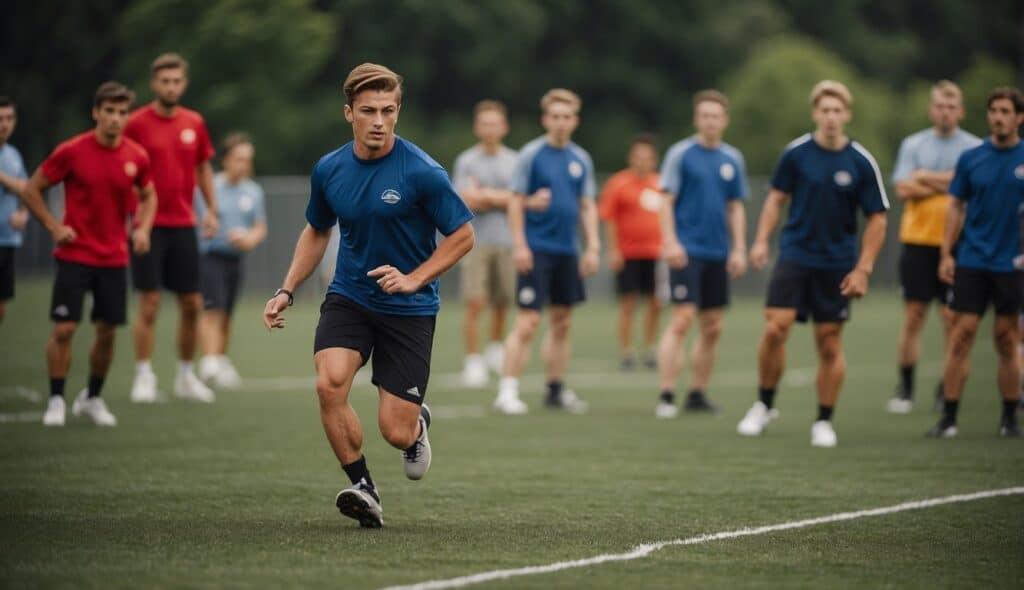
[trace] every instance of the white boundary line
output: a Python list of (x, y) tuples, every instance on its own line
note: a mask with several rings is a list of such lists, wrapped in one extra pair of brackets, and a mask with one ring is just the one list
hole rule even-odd
[(652, 543), (641, 544), (624, 553), (599, 555), (593, 557), (544, 565), (491, 571), (453, 578), (385, 588), (384, 590), (437, 590), (462, 587), (480, 583), (523, 576), (542, 574), (612, 562), (628, 561), (642, 558), (665, 547), (703, 544), (714, 541), (764, 534), (888, 514), (989, 498), (1024, 494), (1024, 487), (1012, 487), (903, 503), (886, 507), (839, 513), (820, 517), (753, 528), (748, 528)]

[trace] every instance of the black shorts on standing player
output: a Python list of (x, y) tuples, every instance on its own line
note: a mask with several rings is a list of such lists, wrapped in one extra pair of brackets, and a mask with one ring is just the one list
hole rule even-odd
[(624, 263), (622, 270), (615, 275), (616, 293), (621, 296), (627, 294), (653, 295), (655, 293), (657, 260), (637, 259), (626, 259)]
[(15, 292), (15, 247), (0, 247), (0, 302), (7, 301), (13, 299)]
[(766, 308), (785, 308), (797, 310), (797, 321), (802, 323), (810, 319), (815, 323), (846, 322), (850, 316), (850, 308), (849, 299), (841, 294), (840, 285), (850, 270), (812, 268), (786, 262), (779, 262), (772, 273), (766, 299)]
[(93, 322), (102, 321), (110, 325), (123, 325), (126, 320), (127, 298), (127, 282), (126, 269), (122, 267), (99, 267), (57, 260), (57, 272), (53, 286), (50, 316), (54, 322), (80, 322), (83, 314), (83, 303), (86, 292), (92, 293), (92, 303), (91, 318)]
[(372, 383), (397, 397), (419, 405), (423, 405), (429, 380), (432, 345), (436, 316), (409, 316), (381, 313), (370, 310), (339, 294), (329, 292), (321, 306), (321, 313), (314, 340), (314, 354), (328, 348), (344, 348), (359, 351), (364, 365), (372, 355), (373, 363)]
[(958, 267), (955, 272), (950, 307), (957, 312), (984, 315), (990, 302), (997, 315), (1012, 315), (1020, 313), (1024, 304), (1024, 293), (1021, 288), (1024, 284), (1024, 274), (1018, 271), (1010, 272), (994, 272), (972, 268)]
[(237, 299), (241, 280), (241, 257), (215, 253), (204, 254), (200, 263), (201, 272), (200, 283), (200, 289), (203, 299), (205, 310), (214, 310), (225, 311), (230, 317)]
[(153, 227), (149, 252), (143, 256), (132, 255), (131, 260), (132, 280), (134, 288), (139, 291), (156, 291), (164, 288), (179, 294), (199, 292), (199, 258), (198, 243), (195, 227)]
[(670, 288), (671, 300), (673, 304), (682, 304), (691, 303), (696, 305), (699, 310), (715, 309), (729, 306), (729, 282), (725, 261), (690, 258), (686, 266), (681, 269), (672, 269), (670, 275)]
[(938, 279), (938, 270), (940, 258), (940, 251), (939, 247), (910, 244), (903, 244), (899, 264), (899, 275), (903, 299), (907, 301), (917, 301), (927, 303), (935, 299), (941, 304), (947, 304), (952, 287)]
[(518, 275), (517, 281), (516, 298), (519, 307), (524, 309), (541, 310), (546, 305), (557, 305), (572, 306), (585, 301), (584, 285), (579, 273), (579, 264), (577, 256), (533, 252), (533, 267), (530, 272)]

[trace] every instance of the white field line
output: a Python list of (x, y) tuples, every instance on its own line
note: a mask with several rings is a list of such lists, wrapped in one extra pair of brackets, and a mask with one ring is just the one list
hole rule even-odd
[(0, 424), (5, 423), (28, 422), (37, 422), (41, 421), (43, 414), (42, 412), (15, 412), (13, 413), (0, 413)]
[(603, 554), (592, 557), (543, 565), (491, 571), (453, 578), (389, 587), (384, 590), (437, 590), (462, 587), (480, 583), (525, 576), (543, 574), (613, 562), (629, 561), (642, 558), (665, 547), (694, 545), (735, 538), (765, 534), (889, 514), (944, 505), (974, 501), (989, 498), (1024, 494), (1024, 487), (1012, 487), (903, 503), (886, 507), (839, 513), (820, 517), (765, 526), (748, 528), (638, 545), (628, 552), (615, 554)]
[(0, 398), (9, 397), (19, 397), (33, 403), (38, 403), (43, 401), (43, 397), (41, 393), (31, 388), (19, 385), (12, 385), (8, 386), (0, 386)]

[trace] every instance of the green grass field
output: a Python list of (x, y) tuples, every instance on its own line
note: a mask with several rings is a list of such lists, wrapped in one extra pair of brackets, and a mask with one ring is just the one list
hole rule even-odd
[[(292, 309), (287, 330), (269, 335), (258, 322), (263, 300), (246, 300), (237, 311), (233, 358), (251, 386), (221, 395), (212, 407), (178, 401), (143, 407), (128, 402), (132, 362), (129, 330), (122, 330), (106, 396), (121, 425), (103, 430), (70, 418), (64, 429), (45, 429), (34, 418), (46, 403), (27, 390), (46, 393), (43, 346), (48, 334), (48, 285), (23, 283), (0, 331), (0, 431), (0, 587), (172, 588), (271, 587), (372, 588), (625, 552), (640, 543), (662, 541), (956, 494), (1024, 485), (1024, 441), (1001, 440), (989, 320), (984, 322), (961, 414), (961, 437), (945, 442), (923, 438), (936, 417), (923, 402), (907, 417), (883, 411), (896, 379), (894, 361), (900, 305), (892, 292), (877, 291), (857, 306), (845, 336), (849, 372), (835, 418), (839, 448), (811, 449), (808, 430), (815, 414), (812, 341), (808, 327), (794, 331), (788, 357), (790, 370), (777, 398), (782, 415), (759, 440), (739, 438), (734, 427), (755, 396), (755, 348), (760, 329), (759, 301), (740, 299), (728, 315), (711, 395), (724, 407), (720, 415), (654, 420), (655, 378), (651, 372), (621, 373), (617, 370), (613, 305), (599, 301), (582, 307), (574, 328), (575, 357), (568, 382), (592, 404), (589, 416), (556, 415), (540, 408), (539, 364), (534, 356), (524, 394), (532, 415), (510, 419), (489, 413), (494, 390), (466, 391), (454, 386), (461, 359), (459, 306), (449, 301), (439, 318), (431, 389), (433, 468), (421, 483), (404, 480), (399, 452), (387, 447), (375, 429), (375, 394), (364, 380), (351, 396), (366, 425), (366, 456), (382, 494), (386, 528), (368, 532), (336, 513), (334, 495), (348, 484), (322, 436), (312, 384), (311, 345), (318, 307), (308, 298)], [(703, 544), (665, 548), (645, 558), (485, 584), (498, 588), (856, 587), (921, 587), (1020, 588), (1024, 581), (1024, 497), (1016, 495)], [(161, 316), (155, 365), (164, 391), (172, 386), (174, 313), (167, 308)], [(938, 371), (937, 321), (929, 324), (918, 394), (927, 400)], [(85, 385), (89, 329), (77, 334), (68, 398)]]

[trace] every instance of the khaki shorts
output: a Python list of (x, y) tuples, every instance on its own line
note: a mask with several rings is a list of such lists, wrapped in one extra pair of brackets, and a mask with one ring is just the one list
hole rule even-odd
[(473, 248), (463, 259), (461, 267), (461, 294), (464, 301), (478, 299), (494, 305), (509, 305), (512, 300), (515, 287), (515, 274), (511, 249), (503, 246), (480, 245)]

